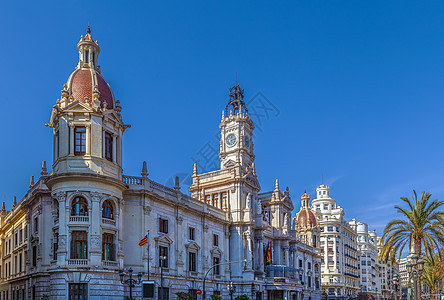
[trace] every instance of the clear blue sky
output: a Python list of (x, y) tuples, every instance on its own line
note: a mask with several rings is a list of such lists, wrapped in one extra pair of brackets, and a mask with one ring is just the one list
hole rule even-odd
[[(124, 174), (139, 175), (143, 161), (147, 160), (150, 178), (165, 184), (174, 174), (192, 173), (193, 159), (206, 144), (218, 146), (215, 138), (222, 111), (228, 100), (228, 89), (235, 83), (235, 73), (260, 126), (254, 139), (257, 171), (264, 192), (273, 189), (275, 178), (279, 178), (282, 188), (289, 186), (297, 211), (300, 205), (300, 195), (306, 190), (312, 196), (322, 180), (331, 187), (331, 194), (346, 211), (346, 218), (365, 221), (380, 233), (388, 220), (395, 215), (393, 207), (401, 196), (410, 196), (413, 189), (430, 191), (437, 198), (444, 198), (443, 114), (444, 110), (444, 2), (440, 1), (104, 1), (1, 1), (0, 6), (0, 76), (2, 135), (0, 151), (2, 162), (0, 200), (6, 201), (9, 209), (14, 194), (20, 199), (26, 192), (30, 174), (39, 175), (42, 159), (52, 164), (52, 131), (44, 126), (65, 82), (79, 60), (76, 45), (90, 21), (93, 38), (98, 39), (102, 50), (99, 59), (103, 74), (122, 104), (124, 121), (133, 126), (124, 135)], [(258, 117), (265, 112), (259, 102), (273, 108), (268, 116)]]

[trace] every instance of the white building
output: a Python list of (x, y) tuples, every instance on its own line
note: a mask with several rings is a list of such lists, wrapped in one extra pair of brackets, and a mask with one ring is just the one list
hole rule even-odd
[[(53, 130), (54, 155), (53, 172), (49, 175), (44, 162), (40, 178), (35, 183), (32, 176), (29, 192), (9, 211), (4, 208), (0, 211), (1, 255), (1, 268), (0, 293), (1, 299), (39, 299), (46, 296), (52, 299), (119, 299), (129, 295), (128, 286), (120, 284), (119, 272), (133, 268), (135, 274), (142, 271), (146, 280), (148, 267), (150, 279), (155, 281), (160, 291), (160, 274), (163, 273), (164, 299), (175, 299), (176, 292), (189, 292), (196, 297), (197, 289), (203, 289), (203, 278), (208, 269), (213, 268), (206, 280), (207, 294), (222, 294), (226, 300), (228, 296), (227, 284), (231, 281), (236, 289), (234, 296), (246, 294), (255, 299), (307, 299), (321, 299), (320, 279), (321, 259), (314, 247), (300, 242), (289, 223), (293, 206), (288, 188), (282, 191), (277, 181), (274, 191), (261, 192), (254, 165), (253, 140), (254, 125), (243, 100), (243, 91), (237, 85), (231, 89), (230, 100), (221, 119), (220, 170), (202, 174), (194, 167), (191, 197), (181, 192), (178, 180), (173, 190), (151, 180), (145, 162), (140, 176), (124, 176), (122, 168), (122, 136), (129, 126), (123, 122), (120, 103), (103, 77), (98, 62), (100, 50), (97, 41), (93, 40), (88, 27), (88, 33), (78, 42), (79, 62), (75, 70), (70, 76), (52, 110), (48, 126)], [(150, 232), (149, 246), (139, 247), (138, 242)], [(141, 296), (140, 284), (135, 286), (133, 296)]]
[(330, 197), (330, 188), (322, 184), (316, 190), (317, 198), (312, 200), (311, 209), (309, 206), (309, 199), (308, 195), (304, 194), (301, 199), (302, 203), (300, 211), (294, 219), (295, 228), (297, 229), (300, 239), (314, 246), (319, 247), (323, 258), (321, 268), (321, 282), (323, 291), (331, 297), (356, 297), (359, 291), (357, 251), (357, 236), (356, 229), (344, 219), (344, 211), (340, 206), (336, 205), (336, 201)]

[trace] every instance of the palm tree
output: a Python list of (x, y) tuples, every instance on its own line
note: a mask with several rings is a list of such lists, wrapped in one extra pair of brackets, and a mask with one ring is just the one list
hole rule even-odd
[[(423, 192), (419, 200), (414, 189), (412, 200), (401, 196), (401, 200), (407, 204), (408, 208), (403, 208), (397, 205), (395, 207), (404, 218), (393, 220), (387, 224), (382, 238), (383, 244), (380, 254), (380, 259), (386, 262), (393, 257), (393, 252), (399, 252), (399, 258), (407, 245), (410, 252), (412, 247), (415, 254), (420, 258), (422, 253), (422, 246), (424, 246), (425, 253), (431, 255), (444, 244), (444, 213), (440, 207), (444, 205), (444, 201), (434, 200), (429, 203), (431, 194)], [(420, 281), (417, 285), (420, 286)]]
[[(443, 264), (443, 259), (442, 255), (434, 256), (426, 257), (426, 262), (424, 270), (422, 276), (422, 280), (430, 289), (430, 294), (437, 294), (440, 281), (444, 278), (444, 273), (438, 266)], [(437, 298), (434, 295), (433, 298)]]
[(412, 201), (404, 197), (400, 198), (408, 205), (407, 209), (396, 205), (397, 212), (404, 216), (407, 220), (396, 219), (389, 222), (384, 230), (383, 238), (383, 246), (380, 255), (381, 260), (386, 261), (389, 259), (393, 251), (399, 252), (400, 257), (406, 245), (410, 249), (414, 246), (414, 253), (420, 257), (422, 253), (422, 245), (424, 245), (425, 252), (429, 254), (434, 253), (434, 249), (440, 249), (440, 246), (444, 245), (444, 230), (442, 226), (444, 223), (444, 212), (438, 208), (444, 205), (444, 201), (434, 200), (428, 204), (431, 194), (423, 192), (419, 201), (415, 189), (413, 193)]

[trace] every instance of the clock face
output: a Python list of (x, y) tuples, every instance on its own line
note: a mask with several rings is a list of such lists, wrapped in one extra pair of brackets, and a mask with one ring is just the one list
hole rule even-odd
[(250, 146), (250, 142), (248, 136), (244, 136), (244, 143), (246, 148), (249, 148)]
[(235, 145), (237, 140), (236, 136), (233, 134), (229, 134), (226, 139), (226, 144), (230, 147)]

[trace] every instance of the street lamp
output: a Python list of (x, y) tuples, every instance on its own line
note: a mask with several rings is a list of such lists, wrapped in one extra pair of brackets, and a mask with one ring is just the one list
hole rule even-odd
[(392, 278), (392, 280), (394, 288), (394, 299), (397, 300), (397, 296), (398, 284), (399, 280), (397, 274), (394, 274)]
[(129, 279), (124, 280), (124, 275), (125, 275), (123, 271), (119, 274), (121, 283), (129, 286), (130, 296), (130, 300), (132, 300), (132, 288), (135, 287), (136, 284), (140, 284), (142, 276), (142, 274), (140, 271), (137, 276), (137, 280), (132, 278), (133, 269), (130, 267), (129, 271), (128, 269)]
[(233, 292), (234, 294), (236, 290), (236, 286), (230, 281), (227, 287), (228, 291), (230, 295), (230, 299), (232, 300), (233, 294)]
[(163, 280), (163, 271), (164, 263), (166, 259), (166, 256), (160, 256), (159, 258), (161, 263), (161, 267), (160, 265), (161, 271), (161, 284), (160, 299), (163, 300), (164, 298)]
[[(416, 254), (412, 254), (408, 263), (407, 264), (407, 270), (409, 274), (411, 279), (413, 279), (413, 289), (414, 299), (417, 300), (420, 298), (421, 292), (421, 285), (419, 281), (422, 275), (423, 268), (425, 263), (423, 259), (418, 257)], [(419, 282), (419, 287), (418, 285)], [(419, 293), (419, 298), (418, 296)]]

